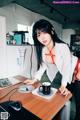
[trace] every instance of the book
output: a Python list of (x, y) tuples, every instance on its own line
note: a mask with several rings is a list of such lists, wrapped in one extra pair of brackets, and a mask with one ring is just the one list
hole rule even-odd
[(13, 77), (9, 77), (11, 78), (4, 78), (0, 79), (0, 88), (8, 87), (9, 86), (14, 85), (18, 83), (19, 83), (21, 82), (17, 79)]

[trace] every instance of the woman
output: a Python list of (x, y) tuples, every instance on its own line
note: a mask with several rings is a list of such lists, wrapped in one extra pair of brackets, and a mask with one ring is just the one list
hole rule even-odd
[(70, 84), (71, 80), (71, 73), (70, 75), (71, 69), (71, 56), (70, 51), (67, 45), (58, 38), (56, 34), (53, 26), (47, 21), (42, 19), (42, 20), (37, 21), (34, 25), (33, 28), (33, 35), (34, 43), (36, 47), (38, 63), (38, 70), (34, 76), (33, 80), (30, 80), (24, 81), (28, 84), (34, 84), (35, 82), (40, 81), (41, 78), (44, 72), (46, 71), (49, 78), (51, 82), (52, 82), (55, 77), (56, 73), (59, 71), (62, 75), (62, 80), (61, 85), (59, 89), (61, 93), (62, 94), (67, 96), (69, 94), (69, 90), (66, 87), (66, 86), (69, 81)]
[[(59, 89), (59, 90), (63, 96), (64, 95), (67, 96), (70, 92), (70, 91), (74, 93), (76, 94), (74, 95), (78, 95), (76, 93), (79, 88), (79, 86), (78, 88), (76, 82), (72, 83), (71, 80), (72, 82), (72, 76), (76, 66), (77, 62), (77, 57), (72, 56), (69, 49), (67, 45), (58, 38), (53, 26), (46, 20), (41, 19), (41, 20), (38, 21), (34, 24), (33, 29), (33, 35), (34, 43), (36, 48), (38, 63), (38, 70), (35, 74), (33, 79), (31, 81), (30, 79), (25, 81), (25, 83), (30, 84), (34, 84), (34, 83), (39, 81), (40, 82), (42, 76), (45, 71), (46, 71), (49, 78), (51, 82), (53, 81), (55, 77), (57, 72), (59, 71), (60, 72), (62, 76), (61, 85)], [(78, 72), (73, 76), (75, 76), (79, 79), (80, 78), (78, 78), (80, 74), (77, 74)], [(80, 101), (76, 99), (76, 103)], [(74, 90), (75, 88), (76, 86), (76, 91)], [(75, 120), (80, 120), (80, 118), (78, 119)], [(74, 78), (74, 82), (75, 81), (75, 77)], [(78, 110), (78, 105), (77, 108)], [(78, 113), (77, 115), (79, 116)]]

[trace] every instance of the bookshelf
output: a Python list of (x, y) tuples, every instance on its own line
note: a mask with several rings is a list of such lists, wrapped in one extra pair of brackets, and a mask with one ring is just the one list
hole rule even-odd
[(79, 55), (80, 57), (80, 34), (73, 34), (75, 35), (71, 35), (70, 48), (71, 52), (77, 56)]

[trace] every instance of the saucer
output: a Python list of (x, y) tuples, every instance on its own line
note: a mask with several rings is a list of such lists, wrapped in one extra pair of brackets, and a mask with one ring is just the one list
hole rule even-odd
[(34, 87), (31, 85), (23, 85), (19, 87), (18, 92), (25, 93), (33, 92), (31, 91), (34, 90)]
[(33, 94), (46, 99), (50, 99), (54, 96), (57, 91), (57, 89), (52, 87), (51, 87), (51, 93), (48, 95), (46, 95), (39, 91), (39, 88), (34, 89), (32, 92), (32, 94)]

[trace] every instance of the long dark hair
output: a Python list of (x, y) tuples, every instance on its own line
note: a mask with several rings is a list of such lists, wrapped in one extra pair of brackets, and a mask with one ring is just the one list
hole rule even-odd
[(40, 66), (40, 65), (42, 62), (42, 48), (45, 46), (39, 42), (37, 38), (37, 31), (39, 31), (44, 32), (50, 34), (51, 37), (54, 43), (55, 46), (55, 42), (60, 43), (64, 43), (64, 42), (60, 40), (57, 36), (56, 32), (55, 32), (54, 28), (51, 23), (46, 20), (42, 19), (38, 21), (34, 24), (33, 28), (33, 32), (32, 36), (34, 41), (34, 44), (36, 48), (37, 55), (38, 65), (38, 70)]

